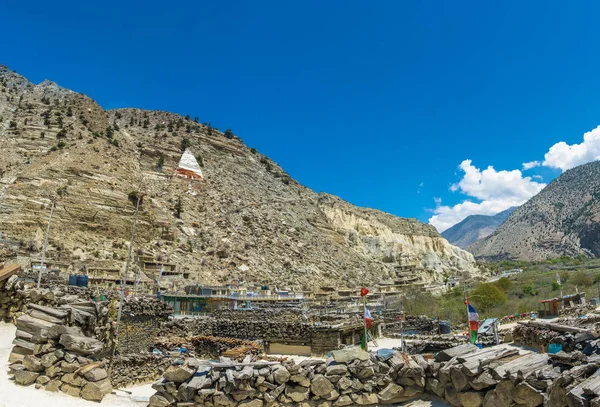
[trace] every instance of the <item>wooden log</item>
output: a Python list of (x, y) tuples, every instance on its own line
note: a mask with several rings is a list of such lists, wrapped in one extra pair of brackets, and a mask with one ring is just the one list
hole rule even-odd
[(33, 334), (39, 334), (43, 330), (47, 330), (55, 325), (53, 323), (26, 315), (22, 315), (16, 319), (16, 324), (17, 328), (26, 332)]
[(445, 361), (450, 361), (452, 358), (471, 353), (476, 352), (480, 349), (476, 346), (471, 344), (464, 344), (452, 348), (441, 351), (436, 355), (436, 361), (440, 362)]
[(12, 343), (16, 346), (29, 350), (33, 352), (35, 348), (35, 344), (32, 343), (22, 339), (15, 338)]
[(595, 373), (592, 376), (582, 383), (582, 389), (584, 393), (589, 395), (596, 396), (600, 396), (600, 370)]
[(499, 366), (491, 370), (492, 375), (497, 379), (502, 379), (507, 378), (513, 375), (516, 376), (519, 371), (524, 372), (529, 372), (533, 369), (540, 369), (547, 365), (549, 358), (547, 354), (536, 354), (532, 353), (513, 360), (505, 364)]
[(541, 321), (521, 321), (517, 323), (520, 325), (539, 328), (551, 330), (559, 332), (567, 332), (582, 333), (591, 332), (591, 330), (586, 329), (577, 327), (558, 324), (549, 322)]
[(68, 317), (69, 313), (67, 310), (49, 307), (36, 304), (31, 303), (33, 304), (28, 304), (28, 307), (45, 313), (57, 318), (63, 319), (67, 317)]
[(57, 318), (44, 312), (36, 310), (31, 310), (29, 314), (30, 314), (31, 317), (39, 319), (55, 324), (64, 324), (64, 320), (59, 318)]
[(462, 369), (464, 373), (470, 376), (474, 376), (483, 371), (483, 367), (491, 363), (504, 358), (516, 355), (519, 353), (519, 349), (511, 349), (501, 348), (495, 350), (491, 352), (476, 354), (468, 358), (465, 358), (464, 360)]

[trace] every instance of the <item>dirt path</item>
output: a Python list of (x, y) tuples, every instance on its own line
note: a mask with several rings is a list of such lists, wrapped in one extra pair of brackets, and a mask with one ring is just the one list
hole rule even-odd
[[(8, 359), (12, 346), (12, 341), (15, 335), (16, 328), (11, 324), (0, 322), (0, 407), (36, 407), (49, 406), (72, 407), (98, 407), (99, 403), (87, 401), (79, 398), (72, 397), (60, 392), (54, 393), (35, 389), (33, 385), (28, 387), (19, 386), (9, 379), (7, 372), (8, 368)], [(148, 399), (154, 392), (149, 385), (137, 386), (126, 390), (133, 392), (131, 396), (122, 391), (118, 391), (114, 394), (107, 395), (100, 404), (102, 406), (145, 407), (148, 403)]]

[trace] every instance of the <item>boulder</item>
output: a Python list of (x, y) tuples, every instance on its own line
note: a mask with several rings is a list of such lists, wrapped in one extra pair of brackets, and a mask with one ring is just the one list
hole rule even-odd
[(167, 381), (178, 382), (183, 382), (190, 378), (194, 374), (194, 370), (186, 366), (171, 366), (164, 372), (163, 376)]
[(60, 374), (62, 373), (61, 367), (58, 366), (58, 365), (54, 365), (49, 367), (45, 369), (45, 375), (51, 378), (55, 378), (56, 377)]
[(527, 407), (536, 407), (542, 404), (544, 400), (543, 394), (539, 391), (534, 388), (526, 382), (523, 382), (519, 384), (511, 391), (510, 396), (517, 404), (523, 405)]
[(319, 397), (325, 398), (331, 394), (335, 389), (332, 383), (327, 378), (322, 375), (316, 375), (313, 379), (310, 388), (313, 394)]
[(471, 381), (471, 387), (476, 390), (481, 390), (494, 386), (499, 382), (495, 379), (494, 379), (490, 373), (486, 371), (481, 374)]
[(67, 383), (63, 383), (61, 387), (61, 391), (67, 394), (75, 397), (79, 397), (81, 389), (79, 387), (71, 385)]
[(295, 374), (297, 375), (292, 375), (289, 380), (289, 381), (300, 385), (306, 387), (310, 387), (311, 383), (309, 378), (301, 374)]
[(340, 364), (334, 364), (336, 365), (331, 365), (327, 367), (326, 371), (326, 375), (344, 375), (348, 372), (348, 368), (346, 365)]
[(457, 397), (463, 407), (481, 407), (483, 402), (484, 397), (482, 393), (478, 392), (460, 392), (462, 393), (457, 393)]
[(109, 380), (106, 377), (105, 379), (93, 382), (88, 382), (81, 390), (80, 396), (86, 400), (95, 401), (101, 401), (105, 395), (112, 393), (112, 386)]
[(100, 381), (108, 377), (107, 372), (104, 368), (96, 368), (91, 370), (84, 373), (84, 375), (85, 379), (91, 382), (95, 382)]
[(285, 390), (285, 393), (289, 398), (295, 402), (299, 402), (303, 401), (308, 400), (309, 396), (309, 389), (308, 387), (300, 386), (287, 386)]
[(28, 355), (24, 357), (23, 362), (23, 366), (28, 370), (34, 372), (40, 372), (44, 371), (44, 367), (41, 360), (35, 356), (31, 355)]
[(359, 347), (351, 347), (347, 348), (333, 351), (332, 354), (333, 359), (338, 363), (349, 363), (357, 359), (364, 361), (369, 360), (370, 357), (368, 352), (365, 351)]
[(164, 397), (161, 395), (156, 394), (152, 396), (151, 396), (149, 400), (149, 407), (166, 407), (170, 404), (168, 400)]
[(65, 361), (61, 361), (60, 366), (60, 368), (63, 372), (68, 373), (72, 373), (76, 371), (80, 368), (80, 365), (77, 363), (69, 363)]
[(49, 381), (50, 383), (50, 379), (48, 376), (42, 375), (37, 378), (36, 383), (44, 386), (44, 385), (48, 384)]
[(279, 384), (284, 384), (288, 382), (291, 376), (291, 375), (287, 369), (283, 366), (280, 366), (274, 370), (273, 373), (273, 377), (275, 381)]
[(73, 386), (81, 387), (84, 383), (83, 384), (83, 379), (78, 375), (74, 373), (67, 373), (62, 376), (61, 381), (65, 383), (69, 384)]
[(21, 370), (16, 372), (15, 371), (14, 379), (16, 383), (20, 385), (27, 386), (33, 384), (39, 376), (39, 373), (34, 372), (25, 370)]
[(389, 383), (387, 386), (378, 393), (378, 398), (382, 401), (386, 402), (394, 399), (400, 396), (402, 393), (404, 389), (403, 387), (398, 385), (394, 383)]
[(342, 407), (347, 406), (353, 404), (353, 402), (351, 398), (347, 395), (342, 395), (333, 403), (333, 407)]
[(379, 400), (378, 399), (377, 395), (372, 393), (363, 393), (357, 398), (356, 403), (358, 405), (366, 405), (377, 404)]
[(44, 389), (47, 391), (53, 392), (57, 392), (59, 390), (62, 383), (58, 380), (51, 380), (45, 385)]
[(47, 368), (55, 364), (59, 359), (56, 355), (56, 352), (52, 352), (54, 353), (49, 353), (42, 356), (41, 358), (41, 362), (44, 367)]
[(239, 403), (237, 407), (263, 407), (263, 401), (258, 399), (254, 399), (254, 400)]
[(91, 355), (100, 353), (103, 350), (104, 346), (102, 342), (95, 339), (83, 336), (77, 336), (69, 334), (62, 334), (60, 337), (59, 343), (63, 346), (68, 350), (72, 351), (77, 352), (84, 355)]

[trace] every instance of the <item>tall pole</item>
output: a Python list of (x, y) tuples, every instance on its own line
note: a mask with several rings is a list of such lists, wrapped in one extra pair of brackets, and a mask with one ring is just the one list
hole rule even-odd
[(405, 300), (401, 299), (400, 316), (400, 323), (401, 343), (401, 350), (402, 352), (406, 352), (405, 340), (404, 335), (403, 326), (404, 318), (404, 314), (403, 307), (404, 301)]
[(366, 296), (367, 295), (363, 296), (363, 316), (364, 330), (364, 334), (365, 348), (364, 350), (368, 352), (368, 341), (366, 315), (366, 305), (367, 299), (366, 301)]
[(125, 285), (127, 277), (131, 259), (135, 230), (142, 195), (141, 193), (138, 197), (132, 226), (130, 242), (129, 243), (128, 255), (125, 268), (124, 274), (121, 280), (121, 289), (115, 329), (115, 336), (113, 342), (113, 347), (108, 370), (108, 374), (110, 375), (113, 360), (116, 350), (116, 342), (118, 338), (119, 330), (119, 324), (121, 317), (122, 313), (122, 309), (124, 298)]
[(47, 246), (49, 233), (53, 212), (55, 205), (55, 201), (56, 200), (52, 199), (51, 209), (44, 241), (38, 275), (37, 288), (40, 288), (41, 284), (42, 269), (44, 268), (45, 258), (45, 254)]

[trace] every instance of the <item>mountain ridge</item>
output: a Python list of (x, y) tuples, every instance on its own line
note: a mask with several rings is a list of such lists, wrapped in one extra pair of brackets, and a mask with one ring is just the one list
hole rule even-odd
[(492, 234), (486, 238), (471, 245), (468, 249), (479, 258), (485, 260), (513, 259), (530, 260), (542, 260), (562, 256), (575, 257), (581, 255), (592, 257), (600, 256), (600, 184), (600, 162), (594, 161), (568, 170), (552, 181), (541, 191), (511, 214), (503, 224)]
[(450, 228), (441, 233), (442, 237), (446, 238), (450, 243), (464, 249), (479, 240), (488, 236), (496, 230), (508, 217), (518, 207), (511, 207), (494, 215), (470, 215)]
[[(126, 255), (133, 212), (132, 198), (141, 192), (146, 194), (138, 220), (135, 239), (136, 258), (150, 257), (159, 262), (170, 262), (191, 281), (175, 281), (180, 285), (195, 283), (220, 284), (237, 281), (304, 287), (345, 284), (354, 287), (395, 278), (399, 269), (414, 265), (426, 282), (441, 281), (448, 274), (478, 275), (479, 271), (471, 254), (448, 243), (432, 226), (372, 209), (360, 208), (328, 194), (318, 194), (295, 181), (273, 160), (246, 146), (232, 131), (222, 132), (206, 123), (169, 112), (131, 108), (104, 110), (91, 98), (48, 81), (35, 85), (7, 68), (0, 67), (0, 139), (5, 160), (0, 163), (0, 216), (1, 232), (19, 244), (16, 250), (23, 261), (39, 256), (49, 209), (49, 198), (56, 195), (58, 203), (52, 222), (48, 255), (52, 260), (69, 264), (75, 270), (82, 265), (122, 270)], [(171, 176), (185, 147), (191, 149), (202, 167), (206, 182), (200, 185)]]

